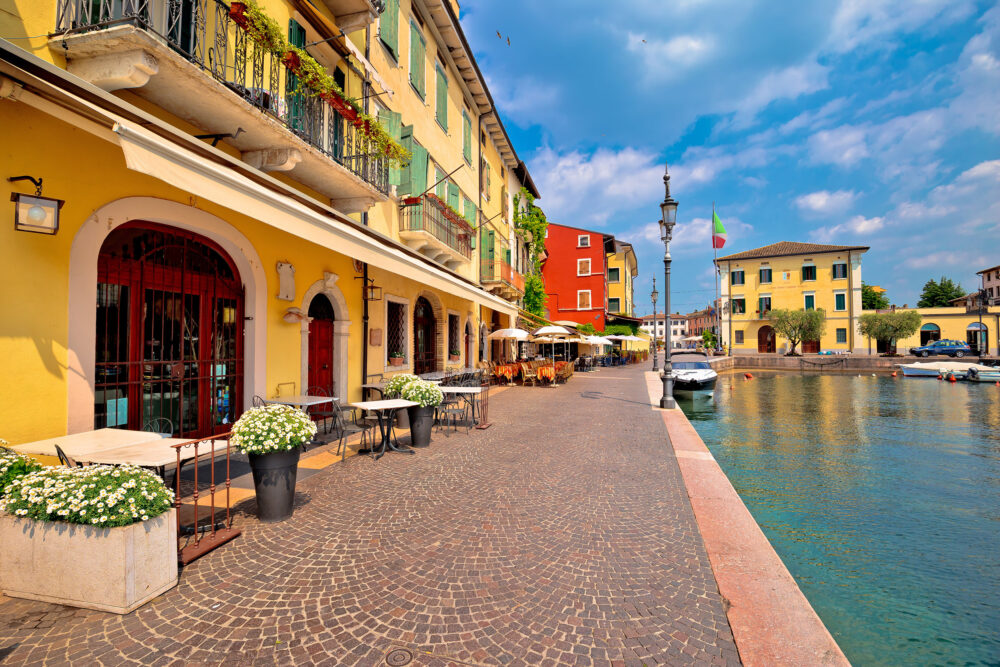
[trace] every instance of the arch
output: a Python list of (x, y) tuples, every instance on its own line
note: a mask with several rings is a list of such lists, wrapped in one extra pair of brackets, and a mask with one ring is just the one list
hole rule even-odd
[[(346, 400), (349, 360), (348, 344), (351, 323), (346, 300), (341, 290), (336, 284), (339, 275), (325, 271), (323, 279), (315, 281), (306, 289), (299, 309), (304, 313), (309, 313), (315, 298), (321, 295), (325, 297), (333, 311), (333, 347), (334, 387), (342, 401)], [(309, 337), (310, 317), (301, 320), (300, 385), (303, 389), (309, 388)]]
[[(418, 298), (425, 298), (431, 307), (433, 312), (435, 322), (434, 337), (434, 370), (444, 370), (447, 357), (447, 314), (442, 301), (437, 294), (429, 290), (421, 290), (413, 300), (413, 312), (416, 313), (416, 306)], [(410, 346), (410, 350), (415, 353), (415, 339)]]
[(988, 327), (984, 324), (977, 322), (973, 322), (967, 326), (966, 335), (966, 341), (972, 349), (972, 354), (977, 355), (983, 354), (984, 352), (988, 353), (989, 348), (988, 341)]
[(426, 297), (419, 296), (414, 303), (413, 314), (413, 334), (414, 338), (413, 353), (413, 372), (418, 375), (439, 370), (439, 365), (442, 361), (438, 347), (440, 320), (436, 317), (432, 306)]
[(776, 352), (776, 338), (774, 330), (770, 325), (763, 325), (758, 331), (758, 353), (772, 353)]
[(922, 346), (934, 341), (941, 339), (940, 327), (937, 324), (929, 322), (922, 325), (920, 331), (920, 345)]
[(267, 282), (260, 259), (254, 247), (245, 236), (222, 218), (196, 207), (161, 198), (140, 196), (117, 199), (99, 208), (82, 223), (73, 238), (70, 250), (68, 302), (67, 373), (67, 433), (74, 433), (93, 429), (95, 412), (94, 399), (96, 372), (96, 343), (98, 258), (104, 241), (114, 230), (130, 221), (145, 221), (192, 232), (213, 241), (227, 254), (235, 266), (244, 289), (244, 371), (241, 409), (245, 409), (253, 395), (265, 393), (266, 351), (266, 316)]

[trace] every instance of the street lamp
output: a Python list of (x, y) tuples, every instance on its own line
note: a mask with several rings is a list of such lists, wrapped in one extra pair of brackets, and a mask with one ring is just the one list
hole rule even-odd
[(652, 311), (653, 315), (652, 327), (653, 339), (653, 349), (652, 353), (653, 359), (653, 365), (652, 369), (655, 373), (658, 369), (657, 342), (657, 331), (656, 333), (657, 323), (656, 312), (659, 293), (658, 295), (655, 285), (655, 275), (653, 278), (653, 286), (651, 294), (651, 298), (653, 309)]
[(666, 409), (672, 409), (677, 406), (672, 394), (673, 388), (671, 357), (671, 330), (669, 325), (670, 303), (670, 268), (671, 264), (670, 243), (673, 229), (676, 223), (676, 212), (678, 203), (671, 197), (669, 183), (670, 177), (667, 165), (663, 179), (665, 190), (665, 198), (660, 205), (661, 211), (661, 218), (659, 222), (661, 240), (665, 246), (664, 264), (665, 282), (665, 356), (663, 370), (661, 376), (663, 391), (660, 401), (660, 407)]

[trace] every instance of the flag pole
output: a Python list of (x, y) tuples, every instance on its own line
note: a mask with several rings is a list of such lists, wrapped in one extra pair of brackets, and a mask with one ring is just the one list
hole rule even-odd
[(714, 318), (716, 322), (715, 331), (715, 349), (721, 349), (719, 344), (721, 337), (721, 321), (719, 317), (720, 304), (719, 303), (719, 274), (717, 260), (717, 249), (714, 237), (715, 203), (713, 199), (712, 210), (712, 215), (710, 221), (712, 234), (711, 235), (714, 256), (713, 269), (715, 280), (715, 299), (713, 305), (716, 312)]

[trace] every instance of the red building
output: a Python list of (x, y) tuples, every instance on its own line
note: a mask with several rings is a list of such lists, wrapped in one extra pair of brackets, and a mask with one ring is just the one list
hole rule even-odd
[(547, 258), (541, 268), (548, 299), (546, 305), (549, 321), (566, 320), (582, 324), (591, 323), (600, 332), (606, 327), (606, 293), (607, 253), (613, 251), (614, 238), (610, 235), (568, 226), (548, 223), (546, 241)]

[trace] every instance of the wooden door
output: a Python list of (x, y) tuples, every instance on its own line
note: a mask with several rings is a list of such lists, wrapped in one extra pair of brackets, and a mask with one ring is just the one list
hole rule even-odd
[(435, 338), (436, 322), (431, 306), (425, 298), (421, 297), (417, 299), (414, 311), (414, 373), (418, 375), (436, 370), (437, 363), (436, 356), (436, 342)]
[(328, 298), (324, 294), (319, 294), (311, 301), (308, 314), (311, 319), (309, 326), (308, 343), (308, 385), (305, 389), (316, 387), (321, 389), (331, 395), (335, 395), (334, 380), (333, 345), (334, 311)]
[(759, 329), (758, 334), (758, 353), (772, 353), (776, 352), (776, 339), (774, 331), (772, 327), (767, 324)]
[(819, 353), (820, 349), (820, 340), (815, 340), (813, 341), (802, 341), (801, 343), (802, 353), (810, 353), (815, 354)]

